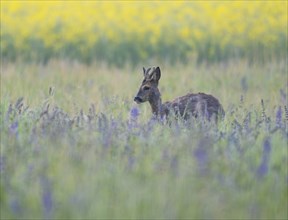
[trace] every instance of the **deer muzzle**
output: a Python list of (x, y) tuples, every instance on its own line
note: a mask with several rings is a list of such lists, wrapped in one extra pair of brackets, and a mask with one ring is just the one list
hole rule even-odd
[(143, 99), (137, 96), (134, 98), (134, 101), (138, 104), (143, 102)]

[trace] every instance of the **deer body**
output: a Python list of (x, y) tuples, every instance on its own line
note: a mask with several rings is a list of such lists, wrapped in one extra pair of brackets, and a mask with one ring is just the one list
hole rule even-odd
[(139, 104), (147, 101), (149, 102), (154, 116), (162, 118), (169, 118), (169, 115), (174, 115), (182, 118), (186, 120), (192, 117), (196, 117), (203, 116), (210, 120), (213, 115), (217, 119), (219, 115), (224, 115), (224, 111), (221, 105), (217, 99), (211, 95), (200, 93), (196, 94), (190, 93), (184, 96), (179, 97), (172, 101), (168, 102), (162, 103), (161, 96), (158, 86), (159, 80), (161, 76), (161, 72), (159, 67), (153, 69), (149, 68), (147, 70), (143, 68), (144, 75), (144, 79), (136, 96), (134, 99), (135, 102)]

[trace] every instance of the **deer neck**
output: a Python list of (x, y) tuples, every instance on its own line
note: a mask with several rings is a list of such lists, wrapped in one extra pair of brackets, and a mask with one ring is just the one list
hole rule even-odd
[(151, 99), (149, 101), (152, 111), (153, 114), (157, 116), (161, 114), (162, 101), (160, 95), (156, 95), (158, 96), (155, 96)]

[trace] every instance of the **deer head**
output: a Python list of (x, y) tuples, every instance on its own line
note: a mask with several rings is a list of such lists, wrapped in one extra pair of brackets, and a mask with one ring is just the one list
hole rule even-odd
[(158, 83), (161, 76), (161, 72), (159, 67), (148, 68), (147, 70), (143, 67), (144, 80), (143, 80), (139, 90), (137, 94), (134, 99), (134, 101), (138, 104), (148, 101), (151, 103), (156, 101), (160, 99), (160, 93), (158, 89)]

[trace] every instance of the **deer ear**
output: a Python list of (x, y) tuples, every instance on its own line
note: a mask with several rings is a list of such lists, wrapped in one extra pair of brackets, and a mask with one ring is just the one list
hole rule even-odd
[(153, 77), (152, 75), (153, 81), (154, 79), (157, 83), (161, 77), (161, 72), (159, 67), (156, 67), (156, 68), (153, 73)]
[(145, 78), (146, 76), (146, 70), (144, 66), (143, 68), (143, 74)]

